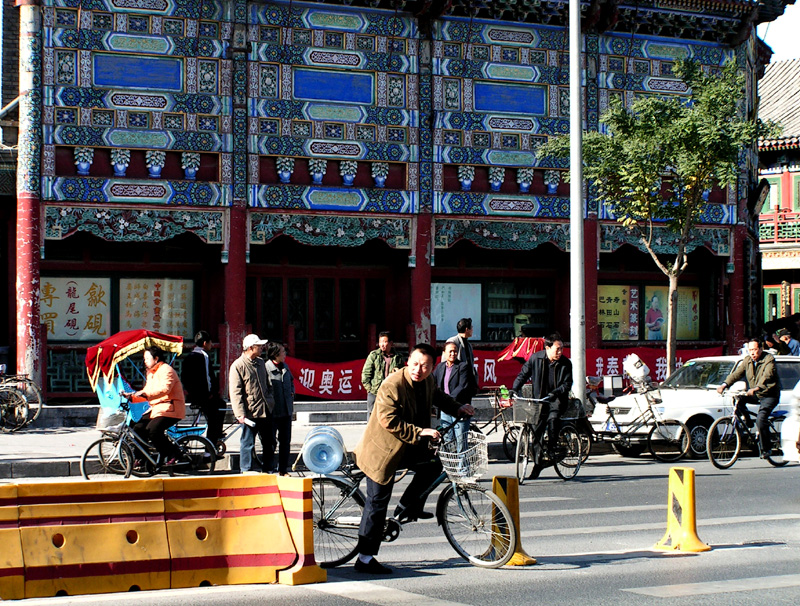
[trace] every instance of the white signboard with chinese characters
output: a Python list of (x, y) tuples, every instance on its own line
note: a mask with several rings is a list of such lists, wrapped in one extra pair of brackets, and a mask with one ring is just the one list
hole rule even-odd
[(145, 329), (170, 334), (185, 336), (192, 334), (193, 328), (193, 281), (176, 279), (120, 279), (119, 303), (120, 321), (120, 331), (140, 329)]
[(457, 322), (462, 318), (471, 318), (473, 329), (472, 340), (481, 340), (481, 284), (431, 283), (431, 323), (436, 325), (437, 340), (444, 340), (456, 334)]
[(40, 321), (46, 325), (48, 341), (100, 341), (110, 336), (110, 300), (111, 280), (107, 278), (87, 278), (49, 277), (43, 276), (41, 280), (40, 293)]

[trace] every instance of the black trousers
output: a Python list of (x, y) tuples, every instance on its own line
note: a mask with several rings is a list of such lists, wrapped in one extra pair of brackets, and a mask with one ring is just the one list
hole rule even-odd
[(165, 460), (171, 458), (180, 456), (180, 450), (169, 439), (165, 434), (166, 430), (170, 427), (178, 423), (180, 419), (169, 417), (158, 417), (152, 420), (148, 411), (140, 419), (133, 427), (136, 434), (144, 440), (149, 442), (155, 447)]
[[(367, 487), (365, 504), (359, 530), (358, 553), (365, 555), (377, 555), (382, 541), (389, 503), (392, 495), (394, 484), (394, 476), (384, 486), (366, 477)], [(395, 511), (395, 515), (403, 514), (414, 517), (416, 513), (423, 510), (428, 494), (423, 494), (429, 488), (433, 482), (442, 472), (442, 466), (438, 459), (428, 457), (407, 466), (415, 472), (413, 478), (404, 492)]]
[(205, 417), (208, 426), (206, 436), (212, 444), (216, 445), (216, 442), (222, 438), (226, 404), (218, 395), (213, 395), (207, 400), (199, 404), (199, 408)]
[(751, 418), (749, 412), (744, 405), (747, 403), (759, 403), (759, 408), (756, 419), (756, 425), (758, 429), (761, 452), (768, 452), (771, 448), (771, 438), (768, 419), (774, 408), (779, 404), (779, 397), (769, 396), (760, 398), (756, 396), (743, 396), (738, 399), (737, 410), (742, 415), (746, 410), (747, 414), (744, 417), (749, 420)]
[(552, 401), (543, 403), (541, 411), (539, 431), (544, 431), (544, 423), (546, 423), (547, 434), (548, 442), (547, 446), (552, 450), (556, 448), (558, 443), (558, 438), (561, 427), (561, 423), (560, 419), (563, 407), (560, 401)]
[(273, 423), (272, 428), (273, 434), (272, 445), (273, 449), (269, 454), (269, 465), (271, 470), (275, 470), (274, 459), (274, 451), (276, 443), (278, 450), (278, 458), (277, 473), (284, 474), (288, 472), (291, 441), (292, 415), (282, 417), (273, 417)]

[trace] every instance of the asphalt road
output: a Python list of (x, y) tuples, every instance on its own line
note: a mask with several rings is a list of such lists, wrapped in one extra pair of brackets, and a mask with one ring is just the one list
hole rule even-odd
[[(294, 606), (354, 606), (360, 604), (391, 606), (407, 603), (417, 606), (502, 606), (526, 604), (612, 604), (619, 606), (650, 604), (687, 604), (796, 605), (800, 600), (800, 465), (777, 469), (756, 458), (745, 458), (728, 471), (715, 470), (708, 461), (684, 461), (679, 464), (696, 469), (696, 504), (698, 536), (713, 549), (704, 553), (665, 553), (652, 549), (666, 531), (669, 465), (643, 458), (638, 460), (609, 455), (591, 459), (576, 479), (565, 483), (550, 470), (519, 488), (523, 548), (539, 562), (534, 566), (487, 570), (475, 568), (458, 558), (433, 520), (407, 525), (398, 540), (382, 547), (379, 559), (396, 570), (388, 577), (367, 577), (353, 572), (351, 564), (329, 571), (328, 583), (304, 586), (244, 586), (27, 600), (21, 604), (104, 604), (144, 606), (286, 604)], [(491, 474), (513, 475), (512, 464), (492, 464)]]

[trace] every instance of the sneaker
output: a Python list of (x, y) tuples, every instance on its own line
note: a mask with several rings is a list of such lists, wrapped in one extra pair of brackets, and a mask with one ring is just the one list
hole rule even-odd
[(376, 558), (373, 557), (368, 563), (364, 563), (359, 559), (357, 559), (354, 565), (354, 570), (360, 573), (381, 575), (392, 574), (393, 570), (390, 568), (379, 563)]

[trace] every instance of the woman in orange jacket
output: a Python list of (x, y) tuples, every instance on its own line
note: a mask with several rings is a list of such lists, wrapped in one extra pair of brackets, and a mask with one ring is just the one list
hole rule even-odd
[(183, 387), (175, 370), (164, 362), (165, 354), (159, 347), (152, 346), (144, 349), (144, 363), (147, 370), (145, 386), (137, 392), (126, 392), (121, 395), (128, 397), (142, 397), (150, 402), (151, 407), (132, 428), (142, 438), (149, 441), (161, 454), (167, 465), (176, 464), (182, 455), (176, 446), (165, 434), (166, 430), (185, 417), (185, 399)]

